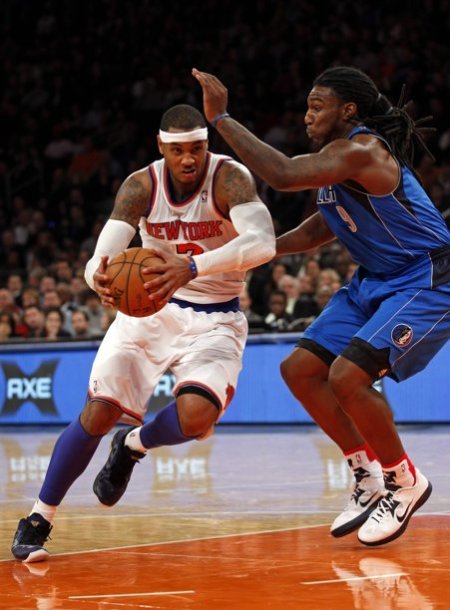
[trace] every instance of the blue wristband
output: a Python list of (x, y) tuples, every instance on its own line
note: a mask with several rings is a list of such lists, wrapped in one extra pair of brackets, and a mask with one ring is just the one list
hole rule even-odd
[(189, 262), (190, 268), (192, 275), (192, 279), (196, 278), (198, 274), (198, 272), (196, 264), (192, 256), (188, 256), (188, 260)]
[(229, 117), (230, 117), (229, 113), (225, 112), (221, 114), (220, 114), (210, 121), (209, 121), (211, 125), (215, 128), (216, 128), (217, 123), (222, 119)]

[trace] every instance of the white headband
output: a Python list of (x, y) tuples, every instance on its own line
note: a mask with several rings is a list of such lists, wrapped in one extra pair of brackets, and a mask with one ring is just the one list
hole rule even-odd
[(208, 140), (208, 131), (206, 127), (204, 128), (199, 128), (191, 131), (179, 132), (171, 132), (159, 130), (159, 134), (160, 138), (163, 143), (184, 142), (189, 142), (203, 140)]

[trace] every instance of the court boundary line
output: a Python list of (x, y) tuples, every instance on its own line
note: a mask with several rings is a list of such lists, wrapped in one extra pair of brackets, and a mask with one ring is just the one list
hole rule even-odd
[(177, 591), (165, 591), (147, 592), (141, 593), (119, 594), (106, 594), (88, 595), (82, 596), (78, 595), (74, 596), (70, 596), (66, 599), (71, 600), (75, 600), (79, 599), (81, 600), (109, 598), (141, 597), (154, 596), (177, 596), (183, 594), (194, 594), (197, 592), (194, 590), (181, 590)]
[[(120, 518), (157, 518), (164, 517), (187, 518), (191, 519), (199, 518), (203, 519), (208, 517), (212, 518), (216, 518), (216, 516), (227, 517), (246, 515), (281, 516), (287, 516), (291, 517), (309, 515), (324, 516), (336, 514), (336, 510), (312, 510), (243, 510), (235, 511), (231, 510), (227, 511), (226, 510), (187, 512), (189, 511), (168, 513), (157, 512), (137, 513), (119, 513), (115, 514), (106, 512), (92, 514), (76, 515), (58, 515), (58, 522), (67, 521), (74, 519), (79, 520), (100, 519), (109, 518), (113, 519)], [(16, 524), (19, 519), (4, 519), (1, 524)], [(110, 509), (106, 508), (103, 510), (107, 511)]]
[[(162, 517), (166, 518), (170, 517), (183, 518), (198, 518), (203, 519), (208, 516), (214, 518), (216, 514), (222, 516), (245, 515), (260, 515), (291, 516), (318, 515), (322, 516), (335, 514), (338, 510), (282, 510), (284, 511), (268, 510), (216, 511), (194, 512), (178, 512), (169, 514), (158, 512), (136, 513), (126, 513), (108, 514), (109, 508), (105, 507), (100, 509), (105, 512), (93, 514), (75, 515), (58, 515), (58, 521), (68, 521), (73, 519), (82, 520), (110, 518), (114, 519), (119, 518), (137, 518)], [(445, 517), (450, 517), (450, 508), (445, 511), (422, 511), (418, 514), (413, 515), (416, 517), (428, 516)], [(19, 519), (4, 519), (1, 524), (16, 524)]]
[[(134, 549), (149, 547), (163, 546), (173, 544), (177, 544), (187, 542), (197, 542), (205, 540), (215, 540), (256, 535), (268, 534), (280, 532), (291, 532), (309, 529), (329, 527), (329, 523), (316, 524), (276, 529), (262, 530), (251, 532), (246, 532), (200, 537), (145, 543), (134, 545), (118, 546), (67, 552), (61, 553), (51, 553), (49, 558), (56, 557), (60, 557), (93, 553)], [(448, 517), (449, 515), (438, 513), (426, 513), (413, 516), (416, 518), (424, 517), (432, 515), (444, 517)], [(11, 562), (18, 561), (13, 559), (0, 559), (0, 563)]]
[[(119, 546), (68, 552), (50, 554), (50, 558), (94, 553), (134, 549), (148, 547), (152, 547), (189, 542), (196, 542), (206, 540), (214, 540), (225, 539), (235, 537), (241, 537), (274, 533), (281, 532), (297, 531), (305, 529), (309, 529), (325, 527), (329, 527), (328, 523), (324, 524), (319, 524), (277, 529), (263, 530), (252, 532), (246, 532), (213, 536), (199, 537), (149, 543), (144, 543), (136, 545)], [(0, 563), (11, 561), (18, 561), (13, 559), (0, 559)]]

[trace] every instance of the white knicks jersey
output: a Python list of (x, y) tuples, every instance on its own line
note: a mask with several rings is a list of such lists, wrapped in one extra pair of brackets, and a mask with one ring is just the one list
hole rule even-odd
[[(139, 228), (143, 247), (159, 246), (164, 247), (170, 246), (172, 250), (181, 255), (197, 255), (220, 247), (235, 238), (238, 234), (230, 220), (223, 216), (214, 201), (213, 191), (214, 179), (217, 171), (224, 161), (232, 160), (228, 157), (208, 152), (204, 177), (197, 189), (190, 197), (181, 202), (175, 202), (171, 196), (168, 174), (164, 159), (157, 160), (148, 167), (153, 185), (153, 194), (149, 206), (148, 216), (140, 219)], [(200, 304), (225, 302), (239, 296), (246, 274), (238, 271), (198, 277), (176, 291), (173, 297)]]

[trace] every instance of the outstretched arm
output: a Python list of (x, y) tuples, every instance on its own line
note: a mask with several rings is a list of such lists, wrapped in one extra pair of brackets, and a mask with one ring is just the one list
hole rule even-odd
[(335, 236), (326, 223), (320, 212), (316, 212), (291, 231), (279, 236), (276, 241), (276, 246), (277, 256), (304, 252), (320, 246), (334, 240)]
[[(193, 68), (192, 73), (202, 87), (203, 93), (204, 112), (208, 121), (213, 124), (227, 143), (235, 152), (247, 167), (276, 190), (287, 191), (296, 191), (319, 187), (358, 177), (360, 173), (373, 159), (371, 148), (358, 143), (343, 139), (333, 141), (317, 153), (307, 154), (290, 158), (259, 139), (241, 124), (227, 115), (228, 91), (217, 77)], [(225, 114), (220, 120), (216, 119)]]

